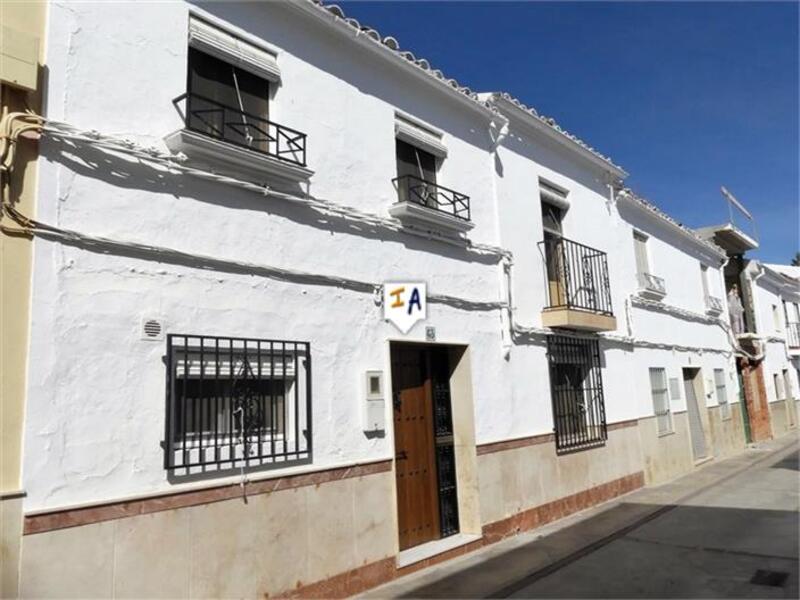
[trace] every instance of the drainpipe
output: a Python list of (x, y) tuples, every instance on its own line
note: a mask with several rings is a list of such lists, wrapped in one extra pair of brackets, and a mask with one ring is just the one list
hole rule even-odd
[[(504, 305), (500, 313), (501, 325), (501, 351), (504, 359), (509, 361), (512, 347), (512, 337), (513, 320), (511, 304), (512, 300), (511, 283), (511, 272), (512, 260), (508, 257), (503, 257), (499, 265), (500, 271), (499, 275), (500, 279), (501, 299)], [(507, 137), (509, 130), (509, 120), (498, 114), (489, 124), (489, 135), (492, 142), (491, 159), (493, 163), (499, 160), (497, 152), (503, 140)], [(496, 230), (495, 236), (499, 245), (501, 238), (499, 199), (497, 188), (496, 173), (492, 174), (492, 184)], [(494, 170), (494, 163), (491, 169)]]

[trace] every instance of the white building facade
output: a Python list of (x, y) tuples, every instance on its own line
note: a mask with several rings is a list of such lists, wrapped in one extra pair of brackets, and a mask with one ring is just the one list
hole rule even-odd
[[(422, 566), (465, 552), (741, 450), (746, 442), (724, 279), (727, 253), (624, 188), (625, 170), (504, 93), (477, 95), (333, 8), (309, 2), (251, 3), (50, 4), (44, 43), (48, 77), (37, 191), (22, 472), (24, 489), (18, 593), (23, 596), (337, 596), (355, 593)], [(404, 334), (384, 317), (397, 307), (412, 312), (425, 304), (426, 316)], [(787, 333), (776, 373), (789, 368)]]

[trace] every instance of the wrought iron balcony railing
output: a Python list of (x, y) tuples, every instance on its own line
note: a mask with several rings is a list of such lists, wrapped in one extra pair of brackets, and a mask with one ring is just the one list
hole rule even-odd
[(711, 314), (718, 315), (723, 312), (723, 304), (721, 299), (714, 296), (708, 295), (705, 297), (706, 311)]
[(467, 222), (471, 221), (469, 197), (463, 194), (412, 175), (405, 175), (392, 180), (397, 189), (399, 202), (408, 202), (449, 215)]
[(639, 293), (644, 296), (662, 298), (666, 296), (666, 288), (664, 279), (649, 273), (637, 273), (637, 277), (639, 289)]
[(800, 323), (795, 322), (791, 322), (787, 324), (787, 339), (789, 347), (795, 349), (800, 349)]
[(606, 253), (582, 244), (563, 238), (553, 236), (545, 239), (538, 245), (543, 249), (546, 264), (548, 308), (563, 308), (583, 310), (610, 316), (613, 314)]
[(198, 94), (186, 92), (172, 102), (180, 110), (180, 102), (186, 102), (182, 115), (186, 129), (198, 133), (264, 154), (288, 163), (306, 167), (306, 134), (263, 118), (223, 104)]

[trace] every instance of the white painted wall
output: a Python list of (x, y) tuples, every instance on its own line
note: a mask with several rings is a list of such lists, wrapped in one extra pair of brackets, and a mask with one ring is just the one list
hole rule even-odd
[[(314, 467), (392, 457), (392, 438), (366, 439), (361, 430), (361, 383), (366, 369), (389, 369), (386, 339), (403, 337), (384, 321), (371, 293), (278, 281), (229, 269), (220, 270), (181, 260), (167, 262), (149, 256), (112, 254), (36, 239), (25, 466), (26, 511), (175, 488), (162, 468), (165, 344), (141, 341), (138, 327), (142, 316), (161, 316), (170, 332), (311, 341), (313, 361)], [(281, 201), (185, 177), (159, 175), (148, 169), (89, 149), (74, 150), (45, 139), (37, 215), (42, 221), (83, 232), (228, 259), (381, 283), (386, 280), (426, 279), (429, 292), (482, 301), (499, 300), (497, 259), (414, 237), (349, 224)], [(274, 102), (273, 119), (308, 133), (308, 164), (314, 171), (312, 194), (385, 216), (393, 200), (395, 106), (442, 129), (450, 152), (441, 169), (441, 182), (471, 195), (475, 226), (471, 240), (493, 242), (495, 227), (488, 148), (487, 118), (379, 63), (351, 42), (284, 8), (269, 4), (211, 5), (208, 9), (276, 46), (283, 82)], [(46, 114), (82, 127), (118, 133), (153, 144), (182, 125), (170, 101), (185, 89), (188, 6), (180, 3), (53, 4), (47, 43), (51, 77)], [(508, 396), (509, 366), (501, 358), (500, 312), (458, 309), (430, 303), (428, 324), (436, 327), (439, 341), (471, 345), (480, 438), (492, 436), (493, 415)], [(419, 325), (406, 338), (422, 340), (425, 330)]]
[[(206, 262), (60, 243), (36, 238), (24, 471), (26, 512), (176, 489), (190, 484), (169, 482), (162, 466), (165, 344), (141, 341), (139, 331), (141, 317), (163, 317), (169, 332), (310, 341), (313, 360), (314, 468), (387, 458), (393, 455), (392, 436), (368, 439), (361, 430), (361, 381), (367, 369), (389, 370), (388, 339), (423, 340), (425, 330), (418, 325), (406, 338), (383, 321), (372, 294), (343, 288), (277, 280)], [(514, 318), (523, 326), (539, 326), (544, 297), (538, 176), (570, 189), (571, 208), (564, 223), (567, 237), (608, 252), (613, 303), (621, 334), (627, 335), (626, 300), (636, 287), (631, 226), (607, 200), (603, 174), (562, 149), (514, 130), (495, 158), (488, 133), (489, 117), (370, 55), (350, 39), (277, 3), (204, 5), (216, 16), (273, 46), (277, 52), (283, 82), (270, 108), (272, 119), (307, 133), (313, 195), (385, 216), (394, 198), (394, 112), (397, 108), (442, 130), (449, 154), (440, 171), (440, 183), (470, 195), (474, 225), (470, 240), (501, 245), (514, 251)], [(161, 173), (118, 157), (44, 139), (36, 217), (45, 222), (86, 233), (215, 257), (374, 282), (425, 279), (429, 292), (488, 302), (504, 297), (496, 259), (391, 231), (359, 226), (296, 205), (212, 183)], [(50, 9), (47, 45), (49, 83), (46, 112), (50, 118), (155, 144), (182, 125), (171, 101), (185, 91), (188, 5), (181, 3), (54, 3)], [(543, 341), (515, 345), (508, 360), (503, 359), (500, 312), (430, 304), (428, 324), (436, 327), (439, 342), (470, 344), (478, 444), (552, 431), (548, 368)], [(607, 419), (610, 423), (652, 414), (647, 367), (664, 365), (674, 377), (682, 364), (712, 369), (729, 363), (722, 354), (645, 350), (616, 342), (602, 341)], [(665, 236), (655, 258), (675, 305), (702, 313), (698, 257), (679, 240)], [(724, 348), (724, 334), (715, 326), (632, 308), (633, 336), (654, 341)], [(696, 282), (682, 275), (692, 266)]]
[[(774, 382), (774, 375), (779, 374), (783, 386), (783, 371), (788, 370), (794, 396), (800, 394), (800, 383), (797, 371), (797, 350), (792, 354), (787, 344), (786, 323), (783, 305), (784, 300), (789, 303), (800, 302), (800, 288), (789, 284), (773, 271), (767, 270), (764, 274), (756, 278), (753, 286), (758, 335), (764, 340), (764, 368), (768, 401), (772, 402), (782, 399), (777, 397)], [(778, 321), (777, 327), (773, 313), (773, 306), (777, 307)]]

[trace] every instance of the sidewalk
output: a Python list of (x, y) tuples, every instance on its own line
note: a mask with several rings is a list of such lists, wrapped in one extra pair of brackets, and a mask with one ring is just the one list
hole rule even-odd
[[(769, 547), (780, 546), (774, 553), (763, 550), (763, 539), (756, 543), (749, 537), (749, 545), (725, 558), (730, 562), (743, 556), (759, 565), (783, 561), (796, 556), (797, 530), (783, 531), (787, 519), (796, 518), (796, 495), (788, 500), (785, 492), (779, 501), (761, 493), (761, 488), (738, 483), (727, 488), (727, 495), (739, 494), (729, 510), (726, 503), (702, 502), (702, 496), (725, 488), (725, 483), (735, 479), (746, 471), (761, 469), (781, 461), (792, 461), (798, 449), (797, 434), (793, 434), (746, 449), (741, 455), (718, 462), (711, 462), (694, 472), (666, 484), (639, 490), (536, 530), (505, 540), (449, 562), (409, 575), (367, 592), (361, 597), (380, 598), (396, 597), (463, 598), (554, 596), (565, 586), (555, 580), (547, 587), (547, 577), (558, 570), (562, 581), (573, 581), (567, 575), (568, 567), (617, 542), (627, 535), (672, 512), (679, 512), (665, 528), (662, 523), (659, 532), (660, 537), (676, 532), (695, 536), (685, 546), (675, 540), (645, 539), (650, 545), (643, 549), (629, 544), (632, 553), (673, 552), (659, 559), (689, 571), (707, 557), (688, 556), (691, 552), (704, 551), (702, 529), (705, 522), (716, 523), (715, 535), (719, 536), (720, 519), (726, 524), (753, 522), (757, 513), (779, 527), (768, 541)], [(766, 486), (797, 488), (797, 472), (795, 466), (784, 468), (779, 485), (773, 473), (761, 476)], [(674, 595), (715, 595), (701, 586), (697, 594), (682, 588), (681, 573), (676, 573), (676, 580), (671, 582)], [(729, 593), (747, 595), (752, 592), (736, 576)], [(783, 596), (784, 588), (755, 588), (759, 596)], [(627, 590), (627, 573), (614, 583), (617, 596)], [(591, 591), (575, 583), (570, 595), (592, 597)], [(728, 580), (719, 575), (712, 584), (717, 591)], [(751, 564), (740, 560), (743, 573), (751, 577)], [(586, 566), (600, 571), (594, 575), (603, 578), (603, 563)], [(617, 569), (628, 560), (623, 555), (615, 557)], [(726, 566), (712, 565), (709, 569), (725, 570)], [(645, 580), (639, 583), (641, 591), (648, 587)], [(647, 572), (630, 576), (648, 578)], [(725, 550), (711, 548), (717, 555)], [(698, 579), (703, 579), (707, 573), (703, 571)], [(797, 589), (795, 581), (788, 589)]]

